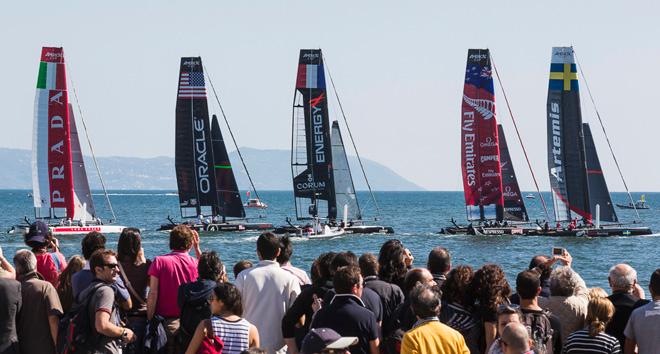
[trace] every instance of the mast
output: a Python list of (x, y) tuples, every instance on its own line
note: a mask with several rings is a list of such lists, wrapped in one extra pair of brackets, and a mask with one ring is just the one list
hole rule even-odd
[(36, 90), (33, 135), (32, 176), (33, 184), (33, 200), (36, 218), (73, 218), (75, 214), (73, 172), (72, 166), (68, 96), (63, 48), (43, 47), (42, 51)]
[(585, 220), (592, 220), (587, 173), (587, 167), (580, 103), (578, 79), (573, 50), (571, 47), (554, 47), (552, 52), (547, 105), (548, 168), (556, 221), (565, 221), (571, 219), (571, 211), (579, 215)]
[(181, 62), (176, 107), (176, 121), (175, 164), (181, 212), (182, 217), (196, 217), (200, 215), (210, 216), (219, 210), (216, 190), (214, 162), (204, 75), (201, 57), (182, 57)]
[(503, 220), (504, 206), (497, 126), (495, 115), (494, 88), (491, 72), (490, 54), (488, 49), (469, 49), (468, 53), (462, 102), (461, 147), (462, 173), (467, 217), (468, 221)]
[(224, 223), (226, 217), (230, 217), (245, 218), (245, 211), (242, 202), (233, 170), (216, 115), (213, 115), (211, 126), (211, 139), (213, 147), (213, 154), (214, 160), (213, 167), (215, 171), (215, 186), (217, 194), (217, 210), (215, 210), (213, 215), (221, 215)]
[(332, 164), (332, 151), (325, 79), (321, 49), (302, 49), (300, 53), (293, 107), (292, 126), (292, 164), (293, 185), (297, 219), (304, 219), (311, 218), (327, 213), (327, 219), (334, 220), (337, 216), (336, 200)]
[(336, 194), (336, 206), (337, 210), (343, 211), (344, 205), (348, 205), (348, 216), (349, 220), (362, 220), (361, 212), (356, 194), (354, 185), (339, 125), (337, 121), (333, 121), (331, 137), (333, 162), (334, 181)]
[(510, 156), (506, 139), (502, 125), (498, 123), (498, 132), (500, 155), (501, 161), (500, 161), (502, 177), (504, 204), (504, 219), (514, 221), (529, 221), (528, 215), (526, 209), (517, 180), (512, 161)]

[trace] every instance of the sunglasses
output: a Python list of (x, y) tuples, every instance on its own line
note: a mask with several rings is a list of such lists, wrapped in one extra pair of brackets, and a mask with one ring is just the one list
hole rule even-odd
[(107, 263), (102, 265), (105, 267), (107, 267), (114, 270), (114, 269), (118, 269), (119, 265), (120, 264), (114, 263)]
[(510, 313), (514, 313), (519, 311), (520, 307), (519, 305), (515, 304), (505, 304), (507, 303), (498, 305), (497, 310), (497, 314)]

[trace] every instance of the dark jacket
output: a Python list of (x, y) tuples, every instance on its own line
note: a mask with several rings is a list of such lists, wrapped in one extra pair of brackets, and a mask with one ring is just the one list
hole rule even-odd
[[(18, 353), (18, 339), (16, 329), (16, 317), (22, 306), (21, 285), (17, 280), (0, 278), (0, 309), (0, 353)], [(15, 348), (13, 352), (11, 348)]]
[(615, 310), (612, 320), (608, 324), (606, 328), (606, 333), (616, 337), (619, 341), (622, 349), (625, 343), (625, 339), (624, 330), (633, 310), (649, 301), (641, 300), (629, 293), (625, 292), (615, 292), (607, 298), (614, 304)]
[[(283, 338), (295, 338), (297, 344), (300, 349), (302, 340), (309, 330), (313, 316), (313, 311), (312, 307), (313, 301), (313, 296), (316, 295), (319, 299), (323, 299), (326, 293), (334, 286), (331, 280), (326, 280), (303, 288), (291, 307), (287, 310), (282, 320), (282, 328)], [(305, 317), (304, 326), (299, 328), (296, 325), (303, 314)]]
[(190, 341), (198, 324), (203, 320), (211, 318), (211, 310), (208, 301), (217, 283), (215, 281), (206, 279), (199, 279), (193, 282), (183, 284), (179, 287), (177, 301), (178, 305), (181, 310), (180, 321), (180, 330), (178, 331), (179, 343), (182, 348), (186, 348)]
[(404, 300), (404, 295), (401, 289), (397, 285), (385, 282), (377, 278), (377, 276), (368, 276), (364, 278), (365, 287), (374, 291), (379, 297), (381, 301), (383, 311), (382, 320), (382, 327), (383, 329), (382, 336), (386, 337), (390, 334), (385, 330), (392, 327), (390, 323), (391, 323), (393, 315), (396, 309)]
[[(365, 287), (362, 294), (361, 299), (366, 308), (371, 311), (376, 317), (377, 322), (381, 322), (383, 319), (383, 306), (381, 302), (380, 298), (376, 292), (369, 288)], [(333, 298), (336, 294), (334, 288), (328, 291), (323, 298), (324, 304), (329, 304)]]

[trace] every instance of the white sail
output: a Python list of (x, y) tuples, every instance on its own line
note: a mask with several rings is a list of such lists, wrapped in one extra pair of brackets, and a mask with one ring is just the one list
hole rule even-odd
[(73, 220), (81, 220), (89, 222), (93, 220), (96, 216), (95, 209), (89, 185), (80, 144), (72, 106), (69, 103), (69, 114), (71, 145), (71, 150), (73, 177), (74, 191), (73, 195), (74, 199), (74, 214), (72, 217)]
[(332, 125), (331, 135), (333, 168), (337, 210), (344, 210), (344, 205), (348, 206), (348, 220), (360, 220), (362, 217), (358, 203), (348, 161), (339, 127), (338, 122), (334, 121)]

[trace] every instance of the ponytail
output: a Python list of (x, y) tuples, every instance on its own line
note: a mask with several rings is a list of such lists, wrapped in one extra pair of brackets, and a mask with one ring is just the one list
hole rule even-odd
[(608, 298), (596, 297), (589, 301), (586, 321), (589, 325), (589, 335), (593, 337), (604, 331), (607, 324), (612, 318), (614, 311), (614, 306)]
[(592, 338), (596, 336), (600, 333), (605, 331), (606, 323), (598, 319), (594, 319), (590, 324), (589, 329), (589, 334)]

